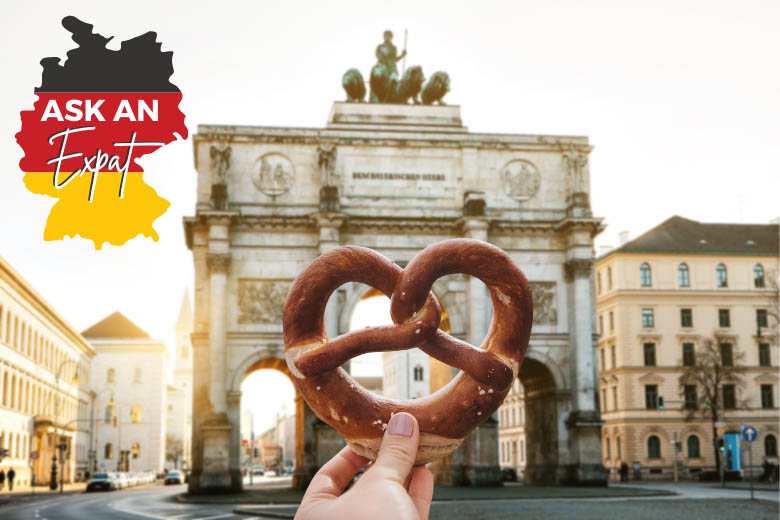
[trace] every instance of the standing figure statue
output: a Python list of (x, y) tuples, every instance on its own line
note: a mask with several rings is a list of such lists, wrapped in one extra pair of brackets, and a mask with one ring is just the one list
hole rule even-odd
[(397, 82), (398, 77), (397, 62), (406, 56), (406, 50), (403, 50), (399, 56), (397, 53), (397, 49), (393, 43), (392, 44), (393, 35), (392, 31), (386, 30), (383, 34), (384, 42), (376, 47), (376, 55), (378, 62), (384, 64), (392, 78), (394, 74)]

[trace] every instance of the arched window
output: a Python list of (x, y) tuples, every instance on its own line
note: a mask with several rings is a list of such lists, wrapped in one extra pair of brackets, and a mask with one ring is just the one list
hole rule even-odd
[(678, 268), (678, 283), (679, 287), (690, 287), (689, 274), (689, 269), (686, 263), (681, 263)]
[(763, 268), (760, 264), (754, 265), (753, 273), (754, 283), (754, 287), (761, 288), (765, 287), (764, 272)]
[(765, 456), (774, 456), (774, 457), (778, 456), (777, 443), (777, 439), (774, 435), (770, 434), (765, 437), (764, 442)]
[(137, 459), (140, 455), (140, 445), (138, 442), (134, 442), (131, 449), (132, 458)]
[(115, 369), (110, 367), (107, 371), (106, 382), (107, 383), (115, 383)]
[(106, 443), (104, 449), (104, 459), (112, 459), (113, 457), (113, 447), (112, 443)]
[(141, 383), (142, 379), (142, 369), (139, 367), (135, 367), (134, 371), (134, 375), (133, 382), (136, 383)]
[(689, 458), (700, 458), (700, 444), (698, 436), (694, 435), (690, 435), (687, 440), (687, 450)]
[(658, 437), (653, 435), (648, 438), (647, 442), (648, 458), (651, 459), (656, 459), (661, 457), (661, 450), (660, 441)]
[(643, 263), (640, 267), (640, 286), (645, 287), (650, 287), (652, 284), (651, 269), (648, 263)]
[(423, 381), (424, 377), (424, 371), (422, 366), (417, 364), (414, 368), (414, 381)]
[(181, 349), (180, 350), (180, 355), (182, 359), (188, 359), (188, 349), (186, 345), (182, 345)]
[(716, 269), (716, 273), (717, 287), (728, 287), (727, 271), (726, 266), (722, 264), (718, 264)]
[(141, 406), (139, 405), (133, 405), (131, 409), (130, 416), (132, 422), (135, 423), (140, 423), (141, 421)]

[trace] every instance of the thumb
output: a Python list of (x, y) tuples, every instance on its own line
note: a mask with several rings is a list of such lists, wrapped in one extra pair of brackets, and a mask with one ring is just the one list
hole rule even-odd
[(397, 482), (403, 486), (414, 464), (419, 444), (419, 426), (413, 415), (403, 412), (392, 415), (382, 441), (376, 461), (372, 470), (375, 476)]

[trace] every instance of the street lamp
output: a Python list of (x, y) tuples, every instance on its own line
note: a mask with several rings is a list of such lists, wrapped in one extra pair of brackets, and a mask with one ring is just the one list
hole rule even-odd
[[(64, 485), (64, 451), (66, 446), (64, 434), (60, 437), (58, 430), (60, 429), (57, 425), (59, 422), (59, 404), (61, 397), (59, 394), (59, 382), (62, 374), (62, 370), (65, 365), (72, 363), (77, 365), (75, 373), (72, 382), (74, 385), (79, 383), (78, 368), (78, 361), (71, 359), (62, 362), (59, 366), (55, 375), (55, 380), (57, 392), (57, 399), (55, 402), (55, 435), (58, 439), (57, 448), (60, 452), (60, 493), (63, 493)], [(57, 469), (56, 460), (56, 450), (53, 454), (50, 489), (54, 490), (57, 486), (56, 479), (56, 473)]]

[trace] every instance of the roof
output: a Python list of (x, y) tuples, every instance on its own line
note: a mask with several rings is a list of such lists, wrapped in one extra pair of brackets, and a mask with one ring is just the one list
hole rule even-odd
[(698, 254), (717, 254), (759, 256), (777, 256), (780, 252), (780, 224), (750, 224), (704, 223), (675, 215), (642, 235), (605, 254), (602, 258), (617, 253), (675, 253)]
[(118, 311), (117, 311), (82, 332), (82, 335), (87, 338), (141, 338), (150, 339), (150, 336), (143, 330)]

